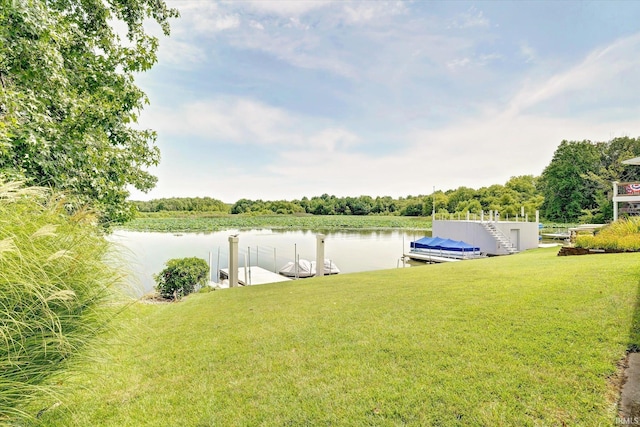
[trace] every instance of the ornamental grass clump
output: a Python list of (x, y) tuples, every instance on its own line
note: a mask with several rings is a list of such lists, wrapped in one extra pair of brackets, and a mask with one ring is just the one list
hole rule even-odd
[(112, 288), (123, 276), (110, 260), (113, 256), (110, 246), (97, 226), (95, 216), (88, 212), (79, 212), (69, 216), (64, 208), (64, 200), (50, 195), (45, 190), (36, 188), (23, 188), (20, 184), (0, 182), (0, 373), (0, 424), (13, 423), (17, 419), (35, 416), (23, 410), (37, 393), (53, 393), (53, 388), (47, 385), (53, 375), (64, 371), (70, 358), (86, 345), (106, 323), (109, 317), (105, 303), (113, 293)]
[(600, 230), (595, 236), (590, 235), (578, 236), (575, 243), (575, 247), (590, 249), (599, 249), (623, 251), (640, 251), (640, 218), (636, 217), (621, 219), (614, 222)]

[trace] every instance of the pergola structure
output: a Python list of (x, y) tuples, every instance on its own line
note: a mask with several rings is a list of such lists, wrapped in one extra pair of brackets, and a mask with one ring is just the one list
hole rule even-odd
[[(613, 181), (613, 219), (614, 221), (618, 219), (619, 211), (618, 203), (625, 203), (633, 208), (623, 208), (623, 212), (633, 210), (640, 210), (640, 182), (622, 182)], [(640, 157), (636, 157), (622, 162), (623, 164), (640, 166)]]

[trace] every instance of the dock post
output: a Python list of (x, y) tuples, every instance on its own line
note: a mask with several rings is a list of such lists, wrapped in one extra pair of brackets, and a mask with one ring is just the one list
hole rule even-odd
[(316, 235), (317, 240), (316, 255), (316, 276), (324, 276), (324, 251), (325, 235), (321, 234)]
[(238, 287), (238, 245), (239, 239), (237, 235), (233, 235), (228, 238), (229, 244), (229, 288)]
[(618, 203), (617, 199), (618, 193), (618, 182), (613, 180), (613, 220), (617, 222), (618, 216)]
[(209, 251), (209, 273), (208, 282), (211, 282), (212, 280), (213, 268), (213, 260), (212, 253), (213, 252)]

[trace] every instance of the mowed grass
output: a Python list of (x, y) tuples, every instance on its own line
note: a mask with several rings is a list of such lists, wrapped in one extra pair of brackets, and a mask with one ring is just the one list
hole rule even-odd
[[(105, 336), (105, 363), (86, 367), (84, 372), (62, 384), (69, 391), (62, 405), (45, 412), (40, 421), (47, 426), (91, 425), (110, 426), (368, 426), (443, 426), (612, 425), (616, 416), (616, 366), (630, 346), (638, 345), (636, 306), (640, 276), (640, 254), (620, 254), (556, 257), (557, 248), (534, 250), (512, 256), (437, 265), (336, 276), (196, 294), (179, 303), (160, 305), (135, 304), (119, 322), (118, 332)], [(41, 402), (44, 408), (56, 402)]]

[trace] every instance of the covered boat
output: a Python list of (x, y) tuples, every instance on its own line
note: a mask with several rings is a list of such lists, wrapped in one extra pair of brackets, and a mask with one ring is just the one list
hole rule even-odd
[(437, 237), (424, 237), (409, 244), (412, 249), (439, 250), (461, 252), (479, 252), (480, 248), (471, 245), (465, 242)]
[(409, 258), (423, 261), (436, 262), (443, 262), (456, 261), (466, 259), (478, 258), (484, 256), (480, 251), (480, 248), (466, 243), (466, 242), (443, 238), (437, 237), (424, 237), (410, 243), (410, 252), (404, 255)]
[[(296, 262), (291, 261), (289, 262), (279, 270), (279, 274), (287, 277), (304, 278), (316, 276), (316, 262), (304, 259), (300, 259)], [(330, 259), (324, 259), (324, 274), (327, 275), (340, 273), (340, 271), (336, 265)]]
[[(340, 273), (340, 271), (336, 264), (334, 263), (329, 259), (325, 259), (324, 262), (324, 275), (331, 275)], [(311, 261), (312, 267), (312, 269), (315, 275), (316, 269), (316, 261)]]

